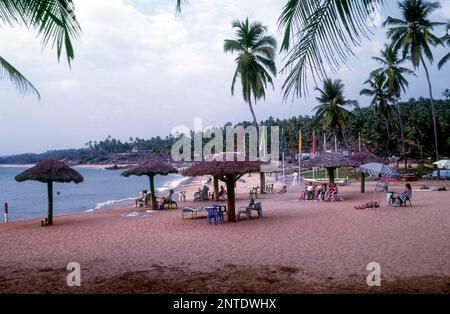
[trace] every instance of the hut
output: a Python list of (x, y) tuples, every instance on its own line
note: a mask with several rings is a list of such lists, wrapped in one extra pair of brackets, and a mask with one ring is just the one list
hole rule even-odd
[(354, 167), (360, 165), (352, 161), (347, 157), (341, 155), (329, 153), (325, 153), (313, 159), (306, 161), (305, 165), (312, 167), (321, 167), (326, 169), (329, 177), (329, 183), (334, 184), (335, 177), (334, 173), (337, 168), (344, 167)]
[(154, 177), (157, 175), (165, 175), (178, 173), (178, 170), (168, 163), (162, 161), (156, 160), (148, 160), (123, 172), (121, 175), (125, 177), (134, 176), (149, 176), (151, 198), (152, 200), (152, 208), (157, 210), (157, 205), (155, 192), (154, 185)]
[[(355, 154), (348, 158), (354, 163), (355, 167), (358, 167), (364, 164), (373, 163), (388, 164), (389, 162), (378, 156), (370, 152), (366, 151), (362, 151), (362, 152)], [(365, 173), (361, 172), (360, 181), (361, 179), (361, 193), (365, 193)]]
[(30, 180), (42, 182), (47, 184), (48, 196), (48, 211), (47, 224), (52, 226), (53, 222), (53, 182), (62, 183), (66, 183), (73, 182), (77, 184), (83, 182), (83, 178), (81, 174), (61, 161), (51, 158), (52, 159), (47, 159), (40, 162), (35, 166), (26, 170), (15, 177), (15, 181), (21, 182)]
[(225, 161), (219, 161), (215, 160), (211, 161), (205, 161), (197, 163), (182, 172), (183, 175), (193, 177), (198, 176), (211, 175), (215, 177), (226, 184), (227, 194), (228, 222), (236, 222), (235, 211), (235, 183), (243, 176), (248, 173), (255, 173), (260, 171), (262, 163), (258, 161), (230, 161), (228, 159)]

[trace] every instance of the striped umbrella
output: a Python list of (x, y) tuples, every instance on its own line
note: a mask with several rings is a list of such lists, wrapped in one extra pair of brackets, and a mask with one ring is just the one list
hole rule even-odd
[(361, 166), (360, 167), (361, 172), (373, 176), (381, 177), (389, 179), (400, 179), (400, 174), (393, 168), (383, 164), (379, 163), (369, 163)]

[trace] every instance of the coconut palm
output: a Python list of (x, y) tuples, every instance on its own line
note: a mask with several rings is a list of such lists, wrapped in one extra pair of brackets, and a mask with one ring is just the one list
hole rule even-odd
[(399, 103), (401, 93), (406, 91), (406, 89), (409, 85), (409, 83), (405, 76), (408, 75), (415, 75), (414, 71), (401, 66), (406, 60), (405, 58), (400, 58), (397, 51), (394, 49), (393, 45), (385, 45), (384, 50), (380, 50), (380, 57), (373, 57), (374, 60), (382, 66), (371, 73), (374, 74), (383, 74), (386, 78), (384, 88), (388, 91), (390, 100), (394, 103), (397, 112), (402, 144), (402, 156), (405, 157), (406, 153), (406, 145), (403, 126), (403, 122), (401, 116), (401, 109)]
[(323, 88), (316, 87), (315, 90), (319, 92), (319, 97), (315, 98), (320, 104), (313, 109), (316, 113), (316, 117), (322, 121), (324, 129), (330, 129), (336, 137), (340, 132), (348, 149), (349, 147), (345, 134), (345, 130), (349, 124), (349, 119), (351, 112), (344, 107), (349, 106), (357, 106), (357, 102), (353, 100), (347, 100), (344, 96), (344, 85), (341, 80), (333, 80), (330, 77), (323, 82)]
[[(450, 22), (449, 22), (446, 27), (446, 34), (442, 39), (443, 43), (447, 46), (450, 47), (450, 33), (449, 35), (450, 29)], [(441, 69), (450, 59), (450, 52), (449, 52), (439, 61), (438, 66), (438, 68)]]
[[(2, 0), (0, 3), (0, 23), (8, 26), (22, 25), (35, 32), (42, 37), (42, 44), (45, 48), (49, 42), (53, 47), (56, 46), (58, 61), (65, 50), (69, 64), (74, 57), (74, 52), (72, 42), (80, 33), (81, 29), (74, 13), (74, 6), (72, 0)], [(20, 93), (25, 94), (34, 94), (40, 99), (39, 92), (27, 78), (17, 69), (2, 57), (0, 57), (0, 79), (9, 79)]]
[(429, 18), (432, 13), (441, 6), (439, 2), (430, 2), (419, 0), (405, 0), (398, 3), (403, 19), (399, 18), (388, 17), (384, 24), (389, 27), (387, 34), (394, 44), (394, 50), (401, 49), (404, 58), (408, 56), (416, 70), (422, 64), (425, 71), (428, 83), (433, 124), (435, 143), (435, 147), (436, 159), (439, 159), (438, 144), (438, 137), (436, 117), (436, 112), (433, 99), (432, 86), (429, 71), (425, 59), (427, 59), (432, 64), (434, 60), (431, 46), (436, 46), (442, 44), (442, 40), (433, 33), (434, 28), (444, 24), (436, 22), (432, 22)]
[(285, 98), (291, 94), (300, 97), (307, 92), (307, 80), (310, 74), (314, 79), (325, 80), (330, 70), (336, 72), (342, 64), (346, 64), (353, 54), (352, 47), (360, 45), (363, 38), (371, 36), (371, 22), (377, 14), (384, 0), (324, 0), (318, 1), (288, 0), (278, 21), (279, 26), (284, 32), (281, 49), (287, 51), (286, 62), (283, 71), (288, 74), (283, 86)]
[(371, 104), (374, 107), (375, 111), (383, 117), (385, 123), (386, 135), (386, 152), (388, 155), (389, 149), (390, 130), (389, 123), (389, 119), (391, 114), (391, 110), (389, 104), (390, 94), (386, 88), (386, 77), (384, 73), (372, 73), (370, 77), (364, 84), (370, 87), (361, 90), (360, 95), (372, 97)]
[(224, 42), (224, 51), (238, 54), (235, 60), (237, 66), (232, 81), (231, 88), (231, 92), (234, 96), (236, 81), (240, 79), (244, 101), (248, 103), (253, 119), (254, 124), (257, 130), (258, 138), (257, 143), (259, 143), (259, 129), (257, 119), (252, 105), (259, 100), (265, 98), (265, 91), (269, 83), (274, 88), (272, 76), (276, 76), (276, 66), (274, 61), (277, 44), (274, 37), (267, 35), (267, 26), (263, 26), (260, 22), (249, 23), (248, 17), (244, 22), (236, 20), (232, 23), (232, 27), (236, 30), (236, 39), (226, 39)]

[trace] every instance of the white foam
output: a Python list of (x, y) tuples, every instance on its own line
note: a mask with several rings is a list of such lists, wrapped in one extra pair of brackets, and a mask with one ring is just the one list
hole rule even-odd
[(84, 212), (91, 212), (102, 209), (102, 208), (107, 207), (111, 207), (121, 203), (123, 203), (131, 201), (135, 199), (135, 197), (130, 197), (126, 198), (117, 200), (110, 200), (103, 202), (97, 203), (95, 208), (89, 209)]
[(183, 182), (189, 179), (190, 178), (185, 177), (181, 177), (174, 180), (166, 182), (162, 187), (158, 188), (157, 189), (158, 192), (162, 192), (167, 190), (176, 188), (177, 187)]

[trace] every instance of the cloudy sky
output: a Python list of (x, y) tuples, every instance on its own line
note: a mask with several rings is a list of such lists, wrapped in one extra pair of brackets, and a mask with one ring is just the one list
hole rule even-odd
[[(3, 27), (0, 31), (0, 55), (20, 69), (34, 84), (43, 96), (41, 102), (32, 96), (20, 96), (9, 81), (0, 81), (0, 155), (28, 152), (41, 152), (51, 149), (82, 147), (87, 141), (104, 139), (108, 135), (125, 140), (131, 136), (136, 137), (166, 136), (177, 124), (193, 128), (193, 118), (202, 117), (205, 126), (251, 119), (247, 105), (242, 100), (239, 92), (233, 98), (230, 93), (230, 84), (234, 69), (234, 56), (223, 53), (223, 40), (234, 36), (230, 24), (236, 18), (258, 20), (269, 26), (270, 32), (280, 39), (276, 24), (284, 1), (274, 0), (192, 0), (181, 16), (175, 16), (173, 0), (75, 0), (77, 14), (83, 29), (82, 38), (75, 44), (76, 56), (71, 71), (65, 62), (57, 63), (55, 50), (41, 48), (39, 39), (24, 29)], [(383, 28), (376, 28), (374, 37), (355, 50), (357, 55), (346, 68), (331, 77), (343, 79), (346, 85), (346, 94), (349, 98), (358, 99), (363, 106), (369, 100), (358, 95), (369, 72), (376, 66), (370, 57), (377, 54), (385, 40)], [(282, 118), (302, 114), (310, 114), (315, 104), (312, 88), (310, 97), (283, 103), (281, 87), (284, 77), (279, 74), (274, 91), (269, 91), (265, 102), (257, 103), (256, 116), (261, 120), (271, 116)], [(431, 72), (434, 85), (434, 94), (439, 97), (445, 88), (449, 88), (450, 67), (439, 72), (433, 68)], [(417, 78), (412, 78), (410, 88), (404, 99), (428, 94), (424, 73), (419, 71)], [(443, 7), (434, 17), (441, 20), (450, 20), (450, 0), (441, 0)], [(395, 4), (391, 2), (382, 14), (399, 15)], [(444, 55), (444, 49), (435, 49), (436, 58)], [(284, 60), (282, 55), (276, 58), (280, 69)]]

